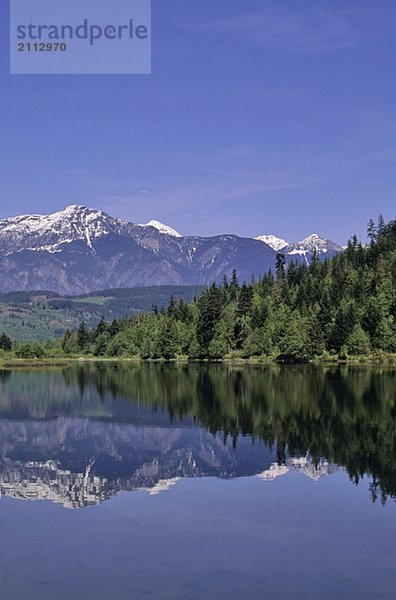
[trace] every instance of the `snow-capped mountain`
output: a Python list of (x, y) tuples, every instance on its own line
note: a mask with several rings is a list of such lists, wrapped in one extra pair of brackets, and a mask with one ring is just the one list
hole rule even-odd
[(179, 238), (182, 237), (181, 234), (171, 227), (156, 220), (151, 220), (147, 223), (138, 226), (145, 227), (153, 227), (163, 234), (168, 235)]
[(270, 234), (271, 235), (262, 235), (255, 238), (254, 239), (264, 242), (277, 252), (278, 252), (290, 244), (286, 241), (280, 238)]
[(286, 241), (274, 236), (261, 236), (257, 239), (243, 238), (229, 234), (210, 237), (190, 236), (184, 237), (172, 228), (157, 221), (150, 221), (143, 226), (115, 218), (102, 211), (91, 209), (81, 205), (73, 205), (50, 215), (24, 215), (0, 220), (0, 292), (34, 290), (52, 291), (65, 295), (80, 294), (102, 289), (157, 285), (199, 285), (221, 280), (224, 275), (229, 276), (235, 268), (241, 280), (250, 280), (252, 274), (257, 277), (274, 268), (277, 251), (282, 250), (288, 260), (309, 262), (316, 247), (320, 258), (331, 256), (342, 250), (338, 245), (317, 236), (311, 236), (301, 242), (287, 245)]
[(92, 250), (95, 239), (116, 233), (120, 233), (127, 223), (113, 218), (101, 211), (90, 209), (80, 205), (71, 205), (64, 210), (48, 215), (23, 215), (0, 220), (0, 251), (34, 250), (38, 251), (59, 252), (64, 244), (80, 241), (84, 242)]
[(314, 233), (309, 236), (302, 241), (290, 244), (283, 249), (289, 260), (292, 260), (296, 262), (304, 262), (309, 265), (316, 251), (318, 258), (330, 258), (343, 251), (343, 248), (337, 244), (325, 238), (320, 237), (318, 234)]
[(343, 251), (344, 248), (333, 242), (314, 233), (302, 240), (297, 242), (291, 243), (272, 235), (262, 235), (254, 239), (264, 242), (277, 252), (285, 254), (287, 261), (300, 263), (303, 262), (309, 265), (315, 252), (316, 252), (319, 259), (330, 258)]
[(332, 249), (340, 251), (342, 247), (335, 243), (327, 239), (321, 237), (315, 233), (309, 236), (302, 241), (290, 244), (289, 247), (293, 247), (293, 249), (302, 252), (313, 252), (315, 249), (319, 252), (326, 252)]
[(337, 471), (337, 466), (326, 459), (322, 458), (319, 462), (314, 462), (311, 457), (309, 455), (301, 457), (288, 457), (284, 464), (272, 463), (270, 467), (256, 476), (263, 480), (272, 480), (285, 475), (290, 472), (297, 472), (306, 476), (315, 481), (318, 481), (321, 477), (332, 474)]

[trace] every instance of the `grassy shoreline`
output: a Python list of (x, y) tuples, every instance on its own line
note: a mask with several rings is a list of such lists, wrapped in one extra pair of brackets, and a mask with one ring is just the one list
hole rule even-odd
[(268, 365), (272, 364), (287, 365), (308, 364), (322, 366), (354, 365), (359, 366), (389, 366), (396, 365), (396, 354), (374, 354), (350, 357), (318, 357), (308, 361), (280, 361), (273, 357), (253, 357), (249, 358), (233, 357), (215, 360), (206, 359), (200, 360), (190, 360), (184, 357), (169, 360), (159, 359), (143, 359), (139, 357), (68, 357), (29, 359), (0, 357), (0, 369), (16, 369), (20, 368), (27, 369), (62, 368), (77, 364), (91, 364), (95, 363), (108, 364), (142, 364), (146, 363), (161, 364), (219, 364), (244, 365)]

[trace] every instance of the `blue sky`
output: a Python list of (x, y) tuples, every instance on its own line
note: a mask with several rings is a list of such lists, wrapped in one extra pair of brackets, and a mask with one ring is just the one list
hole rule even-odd
[(153, 73), (148, 76), (9, 76), (8, 51), (8, 11), (1, 2), (0, 121), (1, 217), (30, 212), (50, 212), (78, 202), (139, 223), (155, 218), (171, 225), (184, 234), (210, 235), (229, 232), (249, 237), (270, 232), (292, 241), (315, 232), (342, 243), (354, 232), (364, 239), (367, 219), (382, 212), (386, 219), (395, 218), (396, 142), (396, 3), (391, 0), (276, 0), (153, 0)]

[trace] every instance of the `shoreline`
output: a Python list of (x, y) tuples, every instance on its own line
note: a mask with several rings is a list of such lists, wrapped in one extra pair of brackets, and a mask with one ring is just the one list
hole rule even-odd
[(31, 369), (64, 368), (78, 364), (173, 364), (177, 365), (198, 364), (220, 364), (241, 366), (256, 365), (300, 366), (304, 365), (327, 366), (359, 366), (363, 367), (382, 366), (396, 366), (396, 354), (374, 355), (341, 358), (317, 358), (305, 361), (292, 360), (286, 361), (281, 361), (271, 357), (235, 358), (191, 360), (186, 358), (179, 358), (167, 360), (163, 359), (143, 359), (139, 357), (77, 357), (36, 359), (0, 358), (0, 369), (6, 370), (19, 369)]

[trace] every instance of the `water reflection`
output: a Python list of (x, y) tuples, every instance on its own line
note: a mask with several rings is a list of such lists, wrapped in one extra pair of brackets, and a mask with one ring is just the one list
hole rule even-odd
[(344, 466), (353, 482), (358, 483), (364, 475), (370, 476), (372, 500), (396, 496), (395, 412), (396, 389), (395, 372), (389, 369), (298, 367), (233, 367), (221, 365), (148, 365), (79, 365), (62, 370), (30, 372), (4, 372), (0, 374), (0, 489), (2, 494), (20, 498), (48, 498), (71, 508), (87, 506), (106, 500), (122, 490), (143, 490), (155, 494), (175, 484), (178, 478), (212, 476), (226, 478), (255, 475), (266, 481), (295, 470), (314, 479), (333, 473), (337, 465)]

